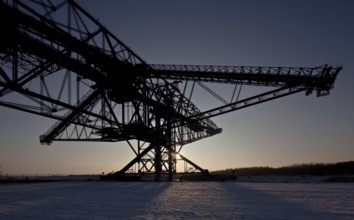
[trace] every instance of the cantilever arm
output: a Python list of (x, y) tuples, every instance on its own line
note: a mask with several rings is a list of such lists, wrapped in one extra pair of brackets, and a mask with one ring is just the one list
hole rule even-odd
[(317, 91), (317, 96), (328, 95), (334, 84), (336, 77), (343, 67), (340, 66), (334, 67), (326, 65), (310, 68), (300, 67), (265, 67), (243, 66), (219, 66), (197, 65), (163, 65), (153, 64), (151, 66), (150, 77), (161, 78), (173, 80), (221, 83), (240, 84), (245, 85), (258, 86), (277, 87), (274, 90), (241, 100), (237, 100), (232, 103), (226, 103), (222, 106), (205, 111), (198, 114), (193, 114), (189, 115), (189, 120), (198, 121), (213, 117), (230, 112), (289, 95), (300, 92), (305, 91), (307, 95), (313, 91)]
[(317, 90), (319, 95), (324, 95), (329, 93), (332, 88), (337, 75), (342, 68), (341, 66), (333, 67), (326, 65), (311, 68), (303, 67), (268, 67), (246, 66), (221, 66), (199, 65), (166, 65), (152, 64), (151, 67), (150, 76), (158, 78), (162, 77), (166, 79), (175, 80), (200, 81), (218, 83), (234, 83), (246, 85), (260, 86), (281, 87), (306, 88), (312, 90)]

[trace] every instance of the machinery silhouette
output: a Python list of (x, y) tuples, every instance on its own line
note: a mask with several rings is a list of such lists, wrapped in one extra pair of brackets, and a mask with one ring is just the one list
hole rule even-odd
[[(2, 36), (0, 43), (0, 105), (57, 120), (58, 121), (40, 137), (41, 144), (50, 144), (54, 141), (77, 141), (110, 142), (126, 141), (136, 157), (119, 171), (114, 176), (124, 176), (131, 172), (138, 173), (154, 173), (156, 180), (160, 180), (162, 174), (166, 174), (170, 180), (175, 173), (177, 160), (182, 160), (185, 164), (185, 172), (196, 172), (207, 173), (207, 171), (180, 154), (182, 146), (223, 132), (210, 118), (289, 95), (302, 92), (308, 95), (315, 91), (318, 96), (328, 95), (342, 67), (325, 65), (311, 68), (299, 67), (210, 66), (192, 65), (157, 65), (148, 64), (136, 54), (96, 19), (73, 0), (29, 0), (25, 1), (13, 0), (1, 0), (0, 9)], [(197, 94), (217, 98), (210, 102), (218, 101), (217, 106), (202, 111), (192, 100)], [(229, 88), (229, 98), (225, 97), (226, 89), (221, 90), (223, 96), (219, 95), (214, 84)], [(262, 87), (252, 95), (244, 90), (255, 86)]]

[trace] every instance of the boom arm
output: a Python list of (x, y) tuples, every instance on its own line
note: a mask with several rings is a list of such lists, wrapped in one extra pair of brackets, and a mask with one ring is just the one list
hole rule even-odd
[[(277, 87), (276, 89), (258, 95), (228, 103), (221, 97), (209, 90), (212, 94), (225, 104), (222, 106), (189, 116), (190, 120), (197, 121), (202, 120), (258, 104), (278, 98), (304, 91), (308, 95), (313, 91), (317, 91), (317, 96), (321, 96), (328, 95), (334, 84), (336, 77), (342, 68), (341, 66), (333, 67), (326, 65), (311, 68), (297, 67), (267, 67), (245, 66), (227, 66), (193, 65), (162, 65), (154, 64), (149, 66), (153, 69), (149, 75), (157, 78), (162, 77), (171, 80), (192, 81), (200, 83), (205, 82), (238, 84), (256, 86)], [(202, 88), (207, 89), (202, 83)]]
[(258, 86), (285, 87), (300, 88), (310, 90), (317, 90), (318, 96), (327, 95), (332, 88), (337, 75), (342, 68), (341, 66), (333, 67), (326, 65), (311, 68), (297, 67), (275, 67), (241, 66), (221, 66), (199, 65), (162, 65), (154, 64), (149, 66), (154, 70), (149, 73), (154, 77), (162, 77), (166, 79), (210, 82), (217, 83), (227, 83)]

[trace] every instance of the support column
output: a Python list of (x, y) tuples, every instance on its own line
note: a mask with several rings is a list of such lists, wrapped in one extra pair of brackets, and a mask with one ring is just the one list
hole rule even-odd
[(161, 161), (162, 163), (161, 152), (161, 146), (158, 144), (159, 145), (155, 146), (155, 181), (160, 181), (161, 179), (162, 164)]
[(170, 120), (169, 120), (167, 128), (167, 135), (166, 135), (168, 139), (167, 146), (166, 146), (168, 150), (168, 169), (169, 181), (172, 181), (173, 177), (174, 165), (174, 160), (175, 156), (173, 151), (172, 148), (172, 142), (171, 137), (172, 139), (171, 132), (171, 125)]
[[(158, 138), (155, 145), (155, 181), (159, 181), (161, 180), (162, 164), (162, 156), (160, 138)], [(161, 135), (161, 131), (160, 118), (157, 113), (156, 118), (156, 129), (159, 137)]]
[[(172, 125), (171, 116), (168, 111), (166, 121), (167, 122), (166, 137), (167, 141), (167, 145), (166, 147), (168, 151), (168, 180), (171, 181), (172, 181), (173, 177), (174, 163), (173, 165), (174, 159), (174, 153), (172, 147)], [(172, 108), (172, 95), (169, 95), (168, 102), (167, 100), (168, 106)]]

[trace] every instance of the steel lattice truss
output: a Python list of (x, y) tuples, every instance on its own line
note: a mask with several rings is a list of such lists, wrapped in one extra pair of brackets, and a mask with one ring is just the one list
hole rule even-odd
[[(223, 131), (209, 118), (292, 94), (304, 91), (307, 95), (315, 91), (318, 96), (328, 95), (341, 68), (325, 65), (312, 68), (231, 66), (149, 65), (73, 0), (29, 0), (25, 1), (11, 0), (2, 0), (0, 4), (0, 20), (3, 32), (0, 43), (0, 105), (57, 120), (55, 124), (39, 138), (41, 143), (49, 144), (55, 141), (90, 141), (109, 142), (126, 141), (137, 156), (117, 174), (123, 174), (133, 170), (140, 173), (155, 173), (158, 180), (161, 173), (169, 173), (170, 178), (176, 171), (177, 155), (184, 145), (217, 134)], [(192, 99), (197, 92), (217, 98), (218, 105), (201, 110)], [(250, 95), (246, 92), (241, 94), (241, 88), (256, 86), (267, 88), (267, 90)], [(230, 87), (230, 97), (226, 98), (225, 91), (218, 92), (212, 88), (214, 83)], [(181, 159), (190, 165), (193, 171), (205, 171), (200, 167), (181, 155)]]

